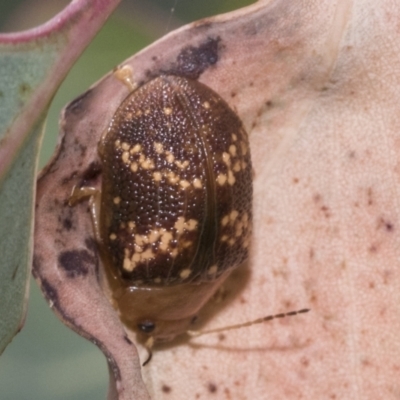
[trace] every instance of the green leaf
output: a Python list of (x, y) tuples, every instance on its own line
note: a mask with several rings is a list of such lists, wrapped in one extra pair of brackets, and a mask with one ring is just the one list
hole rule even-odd
[(79, 0), (73, 2), (49, 22), (37, 28), (24, 32), (0, 35), (0, 255), (0, 354), (22, 326), (26, 308), (26, 301), (28, 294), (28, 280), (32, 255), (33, 207), (35, 179), (38, 155), (47, 110), (50, 102), (60, 84), (78, 57), (119, 2), (119, 0)]

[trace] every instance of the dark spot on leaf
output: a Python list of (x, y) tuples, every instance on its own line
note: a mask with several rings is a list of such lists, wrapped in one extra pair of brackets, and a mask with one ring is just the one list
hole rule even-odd
[(58, 258), (59, 263), (60, 267), (64, 270), (69, 278), (75, 278), (79, 276), (83, 276), (87, 275), (89, 269), (88, 264), (95, 264), (95, 258), (86, 250), (73, 250), (71, 251), (65, 251), (60, 254)]
[(382, 228), (388, 232), (392, 232), (394, 229), (394, 225), (391, 221), (387, 220), (383, 217), (380, 217), (378, 221), (377, 226), (378, 229)]
[(301, 362), (302, 366), (307, 367), (309, 366), (310, 362), (308, 358), (304, 357), (301, 360)]
[(348, 156), (350, 159), (354, 159), (356, 156), (356, 152), (354, 151), (350, 151), (348, 152)]
[(213, 383), (209, 383), (208, 386), (208, 390), (210, 393), (214, 393), (217, 392), (217, 386)]
[(367, 191), (367, 202), (369, 206), (373, 205), (374, 202), (373, 197), (373, 192), (372, 188), (368, 188)]
[(318, 193), (316, 193), (313, 197), (313, 201), (316, 203), (320, 202), (322, 198), (322, 196)]
[(59, 300), (58, 298), (58, 294), (56, 290), (46, 279), (42, 279), (41, 284), (42, 291), (44, 295), (48, 301), (53, 303), (53, 304), (57, 305)]
[(92, 92), (92, 89), (90, 89), (75, 99), (70, 103), (68, 105), (65, 111), (66, 117), (67, 119), (67, 114), (69, 113), (77, 115), (81, 113), (86, 111), (84, 107), (84, 100), (86, 100)]
[(163, 384), (162, 387), (162, 391), (165, 393), (170, 393), (172, 389), (171, 388), (171, 387), (165, 384)]
[(32, 274), (35, 279), (37, 279), (38, 275), (38, 270), (40, 269), (41, 265), (41, 263), (38, 256), (34, 254), (33, 256), (32, 265)]
[(129, 337), (125, 335), (124, 338), (125, 341), (130, 345), (132, 345), (132, 341), (128, 338)]
[(369, 285), (369, 289), (374, 289), (375, 287), (375, 283), (374, 282), (370, 282)]
[(30, 93), (32, 89), (30, 85), (27, 83), (21, 83), (19, 87), (19, 93), (21, 96), (25, 96), (29, 94)]
[(268, 108), (272, 108), (273, 106), (273, 102), (271, 100), (267, 100), (269, 101), (266, 101), (265, 106)]
[(80, 182), (80, 186), (89, 186), (101, 173), (101, 164), (97, 161), (93, 161), (84, 172), (82, 177), (82, 181)]
[(184, 76), (192, 79), (196, 79), (208, 68), (212, 65), (214, 65), (218, 62), (221, 46), (220, 41), (222, 40), (219, 37), (215, 38), (209, 38), (203, 43), (196, 47), (192, 46), (185, 47), (179, 54), (175, 65), (173, 65), (171, 69), (164, 72)]
[(393, 231), (394, 229), (394, 225), (392, 223), (388, 222), (386, 222), (385, 225), (386, 230), (389, 232)]
[(372, 244), (368, 249), (369, 252), (372, 253), (376, 253), (378, 250), (377, 246), (374, 244)]
[(69, 231), (72, 227), (72, 222), (70, 218), (68, 217), (67, 217), (63, 219), (63, 226), (65, 230)]
[(63, 185), (67, 184), (76, 177), (78, 173), (77, 171), (73, 171), (71, 174), (61, 179), (61, 184)]
[(16, 276), (17, 272), (19, 268), (19, 264), (18, 263), (15, 267), (13, 272), (12, 275), (11, 279), (14, 280)]

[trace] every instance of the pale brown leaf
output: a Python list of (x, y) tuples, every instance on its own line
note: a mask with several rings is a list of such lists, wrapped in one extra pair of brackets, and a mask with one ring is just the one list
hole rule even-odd
[[(215, 90), (237, 111), (249, 133), (254, 167), (254, 229), (251, 258), (246, 266), (235, 272), (226, 286), (226, 295), (219, 304), (209, 304), (202, 315), (199, 326), (208, 328), (227, 325), (274, 313), (310, 306), (312, 312), (296, 317), (169, 345), (155, 352), (153, 361), (141, 371), (152, 399), (379, 399), (397, 399), (400, 395), (398, 379), (400, 349), (398, 335), (400, 320), (396, 305), (399, 301), (400, 246), (397, 232), (400, 228), (397, 194), (399, 181), (400, 115), (398, 111), (400, 54), (398, 47), (400, 7), (393, 1), (347, 1), (277, 0), (260, 2), (249, 8), (194, 24), (174, 33), (127, 61), (134, 71), (134, 78), (139, 84), (164, 71), (186, 74), (188, 65), (196, 65), (199, 79)], [(68, 280), (67, 272), (56, 262), (61, 251), (81, 249), (97, 260), (87, 203), (70, 210), (65, 204), (73, 185), (82, 181), (97, 158), (96, 144), (118, 105), (129, 91), (110, 74), (82, 98), (67, 108), (62, 130), (65, 134), (59, 155), (39, 183), (38, 239), (52, 235), (56, 238), (37, 249), (37, 271), (57, 285), (59, 295), (57, 304), (83, 332), (97, 338), (113, 357), (119, 369), (121, 387), (132, 389), (124, 379), (137, 385), (138, 365), (134, 352), (124, 339), (124, 334), (106, 301), (101, 298), (92, 268), (87, 275)], [(189, 60), (183, 56), (189, 45), (199, 57)], [(97, 185), (100, 176), (95, 174), (87, 178)], [(67, 218), (72, 223), (70, 228), (63, 227)], [(121, 399), (135, 398), (126, 394)]]

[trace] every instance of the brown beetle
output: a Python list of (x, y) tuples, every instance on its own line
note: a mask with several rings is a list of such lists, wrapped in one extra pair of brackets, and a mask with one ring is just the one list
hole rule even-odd
[(167, 341), (186, 331), (201, 308), (218, 289), (233, 269), (247, 259), (250, 240), (252, 216), (252, 171), (248, 138), (240, 120), (223, 99), (208, 87), (196, 81), (169, 75), (163, 75), (152, 80), (129, 94), (116, 111), (108, 129), (99, 142), (99, 153), (102, 165), (102, 183), (101, 192), (88, 188), (76, 188), (70, 200), (71, 205), (79, 198), (90, 195), (101, 255), (114, 304), (119, 311), (124, 324), (149, 340), (146, 347), (151, 347), (153, 341)]

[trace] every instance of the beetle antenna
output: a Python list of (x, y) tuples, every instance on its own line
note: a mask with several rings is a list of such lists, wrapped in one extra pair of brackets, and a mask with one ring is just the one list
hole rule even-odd
[(221, 332), (229, 330), (238, 329), (243, 327), (247, 327), (256, 324), (258, 324), (270, 321), (274, 319), (283, 318), (300, 314), (306, 313), (310, 311), (310, 309), (303, 309), (294, 311), (272, 315), (267, 316), (243, 323), (229, 326), (225, 327), (219, 328), (203, 331), (194, 331), (190, 330), (186, 332), (189, 336), (193, 337), (197, 337), (202, 335)]
[(143, 362), (142, 367), (146, 366), (146, 365), (151, 361), (153, 353), (152, 352), (152, 348), (154, 344), (154, 337), (152, 336), (148, 338), (148, 339), (145, 343), (145, 348), (147, 349), (148, 353), (148, 357), (144, 363)]

